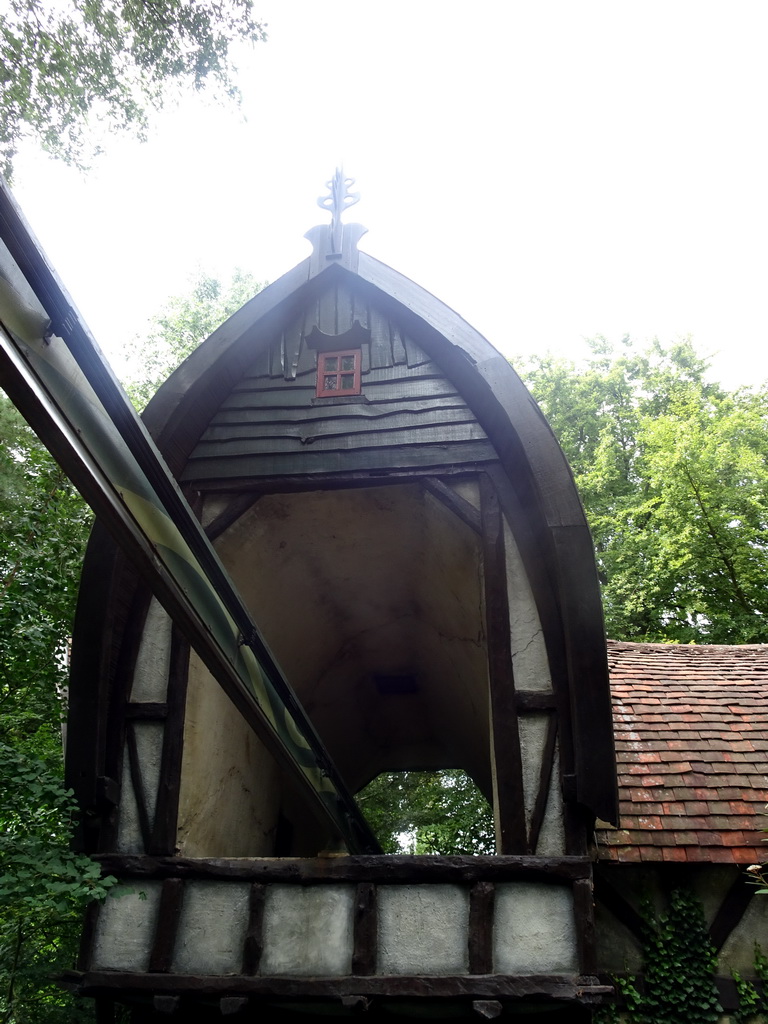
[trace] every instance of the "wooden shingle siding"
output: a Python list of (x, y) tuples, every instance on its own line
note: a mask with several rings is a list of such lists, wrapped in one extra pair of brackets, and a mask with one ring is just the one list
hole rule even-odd
[(255, 478), (369, 471), (404, 470), (418, 469), (429, 475), (450, 467), (485, 464), (496, 459), (488, 441), (460, 445), (452, 444), (432, 445), (426, 448), (415, 443), (395, 452), (389, 447), (378, 450), (359, 448), (347, 451), (326, 452), (309, 450), (288, 454), (263, 453), (226, 459), (219, 456), (212, 465), (205, 458), (189, 462), (182, 479), (204, 486), (205, 482), (215, 480), (241, 481)]
[[(199, 483), (210, 480), (383, 469), (423, 469), (433, 471), (458, 465), (474, 466), (497, 460), (497, 454), (475, 416), (451, 382), (412, 340), (376, 310), (371, 310), (340, 288), (309, 304), (307, 310), (269, 348), (261, 352), (216, 413), (193, 452), (182, 479)], [(316, 325), (322, 330), (348, 330), (352, 316), (371, 330), (371, 343), (363, 345), (363, 396), (357, 401), (315, 398), (316, 353), (307, 347), (304, 339)]]

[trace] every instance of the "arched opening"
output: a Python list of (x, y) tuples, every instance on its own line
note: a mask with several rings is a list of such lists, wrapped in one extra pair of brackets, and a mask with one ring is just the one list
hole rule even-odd
[(490, 854), (495, 853), (495, 833), (493, 809), (472, 778), (463, 769), (445, 769), (436, 771), (383, 772), (357, 794), (358, 801), (385, 853), (403, 853), (419, 855), (457, 855)]

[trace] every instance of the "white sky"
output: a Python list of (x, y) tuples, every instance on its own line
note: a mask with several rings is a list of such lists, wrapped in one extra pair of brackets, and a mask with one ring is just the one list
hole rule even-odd
[(258, 11), (269, 24), (269, 41), (248, 53), (241, 76), (247, 119), (192, 98), (158, 118), (149, 144), (116, 137), (85, 179), (26, 147), (16, 167), (15, 195), (99, 342), (118, 367), (122, 348), (169, 295), (185, 290), (190, 275), (200, 268), (222, 274), (239, 265), (272, 281), (309, 253), (304, 231), (328, 219), (315, 202), (341, 160), (363, 198), (347, 217), (369, 227), (362, 246), (446, 301), (507, 355), (547, 350), (578, 357), (588, 336), (672, 339), (691, 333), (702, 351), (718, 354), (714, 374), (730, 386), (768, 379), (768, 143), (766, 138), (768, 5), (762, 2), (540, 0), (455, 2), (451, 0), (257, 0)]

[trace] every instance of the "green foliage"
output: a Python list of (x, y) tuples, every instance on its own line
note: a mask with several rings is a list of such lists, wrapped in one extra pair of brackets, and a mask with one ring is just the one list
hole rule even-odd
[(495, 848), (493, 813), (487, 801), (470, 777), (463, 771), (456, 769), (431, 772), (383, 772), (357, 795), (358, 803), (386, 853), (443, 854), (472, 854), (493, 853)]
[(692, 894), (683, 890), (675, 890), (670, 897), (669, 911), (656, 917), (646, 905), (646, 931), (644, 945), (644, 968), (645, 988), (640, 1009), (641, 1020), (650, 1024), (705, 1024), (716, 1021), (722, 1012), (713, 976), (716, 965), (716, 956), (707, 931), (700, 903)]
[(93, 898), (101, 897), (110, 885), (99, 880), (99, 871), (87, 858), (73, 854), (68, 847), (74, 810), (71, 794), (62, 785), (62, 722), (66, 689), (66, 660), (83, 549), (92, 518), (88, 509), (7, 399), (0, 393), (0, 708), (0, 998), (0, 1019), (7, 1022), (72, 1021), (80, 1014), (71, 998), (49, 980), (53, 971), (72, 966), (83, 908)]
[[(692, 893), (679, 889), (671, 894), (667, 912), (657, 916), (648, 900), (643, 907), (645, 926), (643, 942), (643, 984), (640, 989), (632, 977), (619, 977), (612, 979), (625, 1004), (621, 1016), (632, 1024), (714, 1024), (722, 1012), (714, 979), (716, 956), (707, 931), (701, 905)], [(615, 1006), (600, 1007), (596, 1019), (606, 1024), (619, 1020), (620, 1016)]]
[(626, 338), (617, 349), (600, 340), (592, 342), (592, 357), (583, 367), (547, 357), (530, 359), (520, 372), (548, 419), (570, 462), (593, 534), (601, 580), (608, 636), (621, 640), (669, 642), (743, 643), (768, 641), (768, 593), (764, 586), (768, 538), (768, 394), (766, 389), (729, 392), (706, 380), (707, 363), (687, 341), (664, 347), (657, 342), (640, 352)]
[(1, 804), (0, 867), (0, 1014), (4, 1021), (68, 1021), (90, 1013), (89, 1008), (76, 1006), (71, 997), (51, 982), (55, 973), (72, 966), (84, 910), (91, 900), (104, 898), (116, 880), (101, 878), (99, 867), (86, 856), (73, 853), (68, 846), (76, 808), (70, 791), (61, 784), (59, 768), (29, 757), (21, 745), (14, 747), (0, 744), (0, 773), (4, 790)]
[(731, 1015), (734, 1024), (745, 1024), (750, 1021), (756, 1024), (763, 1024), (768, 1018), (768, 958), (763, 954), (761, 946), (756, 941), (754, 949), (754, 965), (756, 975), (760, 982), (760, 989), (752, 982), (744, 978), (737, 972), (733, 972), (739, 1003), (738, 1010)]
[(25, 135), (35, 137), (49, 152), (81, 167), (94, 144), (89, 141), (92, 126), (106, 123), (113, 131), (130, 130), (144, 137), (149, 109), (161, 109), (169, 87), (213, 88), (214, 94), (239, 102), (230, 50), (236, 43), (254, 43), (265, 38), (263, 26), (254, 19), (252, 0), (20, 0), (9, 0), (0, 16), (0, 164), (8, 177), (19, 142)]
[[(113, 880), (100, 880), (98, 869), (88, 858), (72, 853), (69, 845), (75, 811), (71, 793), (62, 786), (62, 726), (66, 703), (67, 659), (82, 559), (93, 515), (6, 397), (0, 391), (0, 1020), (5, 1024), (50, 1024), (93, 1019), (90, 1000), (81, 1005), (51, 981), (51, 976), (74, 965), (84, 905), (105, 895)], [(227, 287), (202, 276), (190, 297), (173, 299), (152, 324), (143, 380), (133, 391), (144, 402), (173, 367), (260, 287), (248, 275), (238, 272)]]
[(203, 341), (230, 316), (263, 288), (264, 284), (256, 281), (250, 273), (237, 269), (227, 284), (202, 273), (193, 283), (189, 293), (171, 298), (163, 309), (150, 321), (147, 331), (134, 341), (128, 352), (132, 364), (126, 389), (136, 407), (142, 409), (172, 371)]

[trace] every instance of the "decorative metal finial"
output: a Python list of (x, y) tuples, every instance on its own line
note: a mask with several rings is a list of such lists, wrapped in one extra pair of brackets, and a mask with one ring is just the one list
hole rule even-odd
[(341, 216), (346, 209), (359, 201), (360, 193), (349, 191), (350, 186), (354, 185), (356, 179), (349, 177), (345, 177), (342, 168), (337, 168), (333, 177), (325, 183), (330, 195), (318, 198), (317, 202), (320, 207), (331, 212), (332, 221), (330, 225), (333, 253), (341, 253), (342, 232)]

